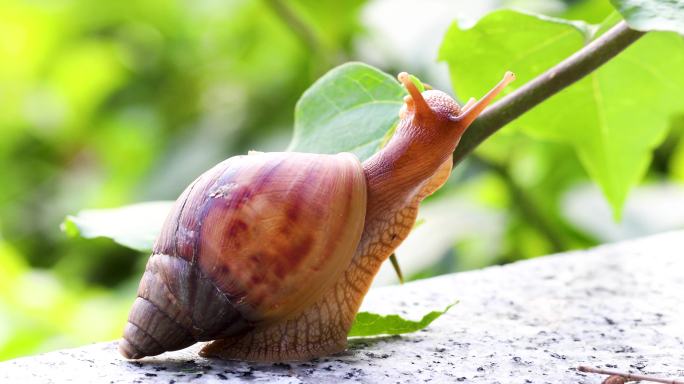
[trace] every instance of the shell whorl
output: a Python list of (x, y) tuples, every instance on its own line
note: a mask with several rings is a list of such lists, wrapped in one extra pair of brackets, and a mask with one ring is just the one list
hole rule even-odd
[(233, 334), (249, 329), (251, 325), (232, 304), (235, 298), (228, 297), (215, 286), (207, 276), (203, 276), (200, 271), (182, 258), (155, 253), (149, 260), (138, 291), (138, 297), (133, 304), (119, 349), (126, 358), (137, 358), (156, 355), (168, 351), (178, 350), (191, 345), (198, 341), (207, 341), (221, 336)]

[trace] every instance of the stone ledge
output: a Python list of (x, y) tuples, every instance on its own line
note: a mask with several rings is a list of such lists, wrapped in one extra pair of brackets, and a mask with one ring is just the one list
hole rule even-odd
[(75, 382), (104, 383), (201, 383), (250, 381), (275, 383), (354, 382), (393, 382), (544, 383), (600, 383), (602, 377), (577, 372), (574, 368), (581, 364), (608, 367), (618, 370), (653, 374), (673, 378), (684, 378), (684, 232), (680, 231), (596, 248), (588, 251), (574, 252), (470, 272), (444, 276), (398, 286), (373, 289), (364, 301), (364, 309), (376, 312), (397, 313), (416, 318), (430, 310), (439, 309), (458, 298), (461, 302), (426, 329), (410, 335), (352, 341), (347, 353), (298, 364), (253, 364), (212, 360), (198, 357), (196, 347), (134, 362), (125, 361), (117, 354), (115, 341), (7, 361), (0, 363), (0, 382), (29, 382), (52, 383)]

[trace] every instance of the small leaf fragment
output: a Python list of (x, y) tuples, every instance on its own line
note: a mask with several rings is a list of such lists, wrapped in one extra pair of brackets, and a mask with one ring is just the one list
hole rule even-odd
[(173, 201), (156, 201), (154, 202), (140, 203), (117, 208), (84, 210), (73, 216), (67, 216), (60, 227), (69, 237), (78, 237), (89, 238), (104, 237), (109, 238), (121, 245), (140, 251), (150, 251), (161, 229), (164, 221), (174, 203)]
[(425, 85), (422, 82), (419, 78), (413, 75), (409, 75), (410, 80), (411, 80), (420, 92), (424, 92), (426, 89)]
[(428, 326), (435, 320), (445, 313), (458, 302), (454, 302), (446, 307), (443, 311), (432, 311), (425, 315), (418, 321), (407, 320), (398, 315), (383, 315), (367, 312), (358, 312), (347, 337), (366, 337), (382, 335), (395, 335), (416, 332)]

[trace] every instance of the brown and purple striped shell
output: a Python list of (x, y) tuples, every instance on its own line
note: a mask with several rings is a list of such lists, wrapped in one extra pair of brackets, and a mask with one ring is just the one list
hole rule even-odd
[(119, 349), (126, 358), (137, 358), (183, 348), (195, 343), (236, 335), (295, 315), (319, 298), (320, 294), (342, 274), (351, 261), (364, 227), (367, 193), (363, 169), (357, 158), (350, 154), (324, 155), (296, 153), (256, 153), (228, 159), (203, 174), (184, 191), (166, 220), (148, 263)]

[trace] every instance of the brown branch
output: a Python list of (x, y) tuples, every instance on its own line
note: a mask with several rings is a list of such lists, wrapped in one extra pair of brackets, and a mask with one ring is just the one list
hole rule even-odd
[(595, 368), (584, 366), (579, 366), (578, 371), (582, 372), (602, 374), (607, 375), (621, 377), (629, 381), (646, 381), (669, 384), (684, 384), (683, 381), (674, 380), (658, 378), (636, 374), (626, 373), (619, 372)]
[(458, 163), (488, 137), (532, 108), (558, 92), (589, 74), (618, 54), (641, 37), (645, 33), (630, 29), (625, 22), (621, 21), (604, 34), (583, 48), (560, 63), (514, 91), (486, 110), (476, 119), (464, 135), (456, 151), (453, 156), (454, 164)]

